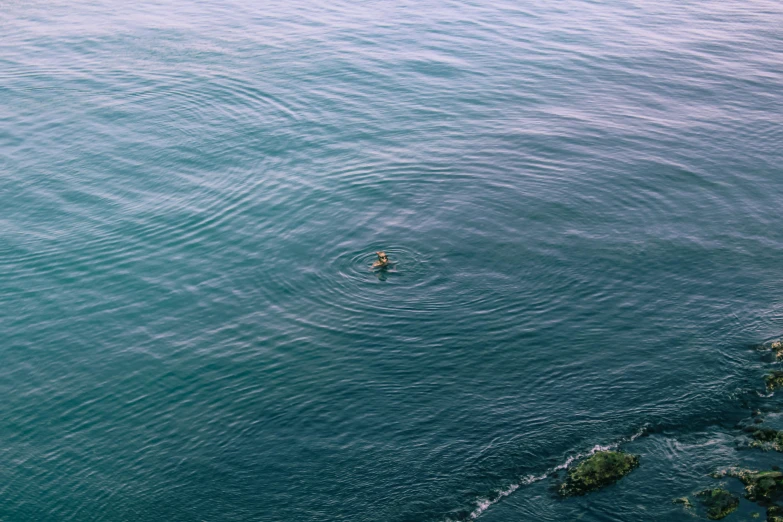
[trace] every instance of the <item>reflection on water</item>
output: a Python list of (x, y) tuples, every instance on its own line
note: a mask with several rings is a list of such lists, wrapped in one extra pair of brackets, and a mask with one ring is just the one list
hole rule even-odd
[[(781, 117), (782, 8), (779, 2), (515, 2), (319, 3), (177, 2), (10, 2), (0, 11), (0, 144), (2, 148), (0, 321), (4, 496), (0, 520), (358, 520), (690, 520), (671, 500), (712, 484), (707, 474), (721, 466), (769, 467), (780, 455), (740, 449), (738, 429), (753, 408), (769, 408), (764, 422), (774, 421), (777, 396), (764, 397), (763, 374), (779, 363), (761, 358), (753, 348), (783, 332)], [(606, 491), (561, 503), (549, 493), (549, 474), (598, 446), (619, 445), (642, 456), (639, 468)], [(370, 268), (381, 248), (393, 263), (384, 271)]]

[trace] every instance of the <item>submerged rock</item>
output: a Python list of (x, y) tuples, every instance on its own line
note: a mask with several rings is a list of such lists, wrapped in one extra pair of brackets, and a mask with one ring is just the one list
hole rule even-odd
[(688, 497), (678, 497), (680, 498), (676, 498), (671, 501), (675, 504), (680, 504), (684, 506), (682, 507), (688, 508), (692, 508), (693, 506)]
[(783, 522), (783, 508), (776, 506), (771, 506), (767, 509), (766, 518), (767, 522)]
[(766, 352), (770, 351), (774, 353), (775, 359), (779, 361), (783, 360), (783, 340), (778, 340), (763, 343), (757, 346), (757, 350)]
[(783, 472), (777, 471), (756, 471), (744, 469), (732, 468), (712, 475), (716, 478), (733, 477), (738, 479), (745, 485), (745, 498), (751, 501), (760, 503), (767, 505), (771, 504), (783, 497)]
[(707, 510), (707, 518), (714, 520), (722, 519), (734, 511), (739, 507), (739, 498), (726, 490), (721, 488), (716, 488), (712, 489), (706, 489), (694, 495), (699, 499), (701, 503)]
[(598, 451), (575, 466), (569, 469), (566, 480), (561, 484), (558, 490), (559, 494), (565, 497), (583, 495), (614, 483), (629, 473), (639, 465), (639, 457), (619, 451), (610, 451)]
[(766, 386), (767, 390), (770, 391), (783, 387), (783, 371), (773, 371), (765, 376), (764, 379)]
[(783, 452), (783, 431), (776, 430), (769, 428), (760, 428), (753, 431), (751, 435), (753, 440), (750, 442), (749, 446), (753, 448), (758, 448), (766, 451), (771, 449), (779, 452)]
[(778, 340), (771, 343), (771, 348), (774, 353), (775, 353), (776, 357), (776, 359), (781, 360), (783, 359), (783, 341)]

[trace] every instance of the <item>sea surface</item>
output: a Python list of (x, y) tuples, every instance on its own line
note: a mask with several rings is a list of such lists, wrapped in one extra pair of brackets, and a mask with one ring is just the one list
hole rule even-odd
[[(707, 474), (724, 466), (783, 466), (783, 454), (743, 449), (741, 424), (763, 409), (765, 423), (783, 426), (782, 399), (765, 392), (762, 377), (778, 363), (753, 347), (783, 336), (783, 4), (779, 0), (433, 1), (155, 1), (0, 1), (0, 521), (279, 521), (436, 522), (457, 521), (694, 521), (694, 514), (671, 501), (717, 483)], [(604, 446), (639, 454), (641, 466), (614, 486), (584, 497), (557, 499), (554, 474)], [(763, 509), (744, 500), (727, 522), (748, 520)], [(377, 250), (385, 250), (394, 264), (385, 271), (370, 270)], [(740, 483), (723, 481), (738, 494)]]

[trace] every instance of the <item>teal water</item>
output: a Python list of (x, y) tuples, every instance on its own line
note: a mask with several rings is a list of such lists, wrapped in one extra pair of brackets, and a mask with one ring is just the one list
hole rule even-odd
[[(775, 364), (751, 347), (783, 334), (783, 5), (776, 1), (366, 2), (110, 1), (5, 2), (0, 10), (0, 452), (0, 520), (345, 521), (549, 520), (618, 521), (695, 519), (670, 500), (714, 483), (706, 473), (725, 465), (783, 465), (783, 454), (742, 451), (738, 426), (756, 408), (777, 409), (776, 397), (763, 397), (761, 375)], [(551, 494), (552, 473), (598, 446), (618, 446), (641, 455), (640, 469), (600, 493), (563, 501)], [(383, 274), (368, 269), (379, 248), (398, 264)], [(743, 500), (740, 512), (725, 520), (745, 520), (757, 508)]]

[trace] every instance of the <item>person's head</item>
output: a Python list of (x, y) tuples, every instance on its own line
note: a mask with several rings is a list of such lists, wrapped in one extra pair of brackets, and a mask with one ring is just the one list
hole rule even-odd
[(376, 253), (380, 262), (385, 263), (388, 261), (387, 256), (384, 251), (378, 251)]

